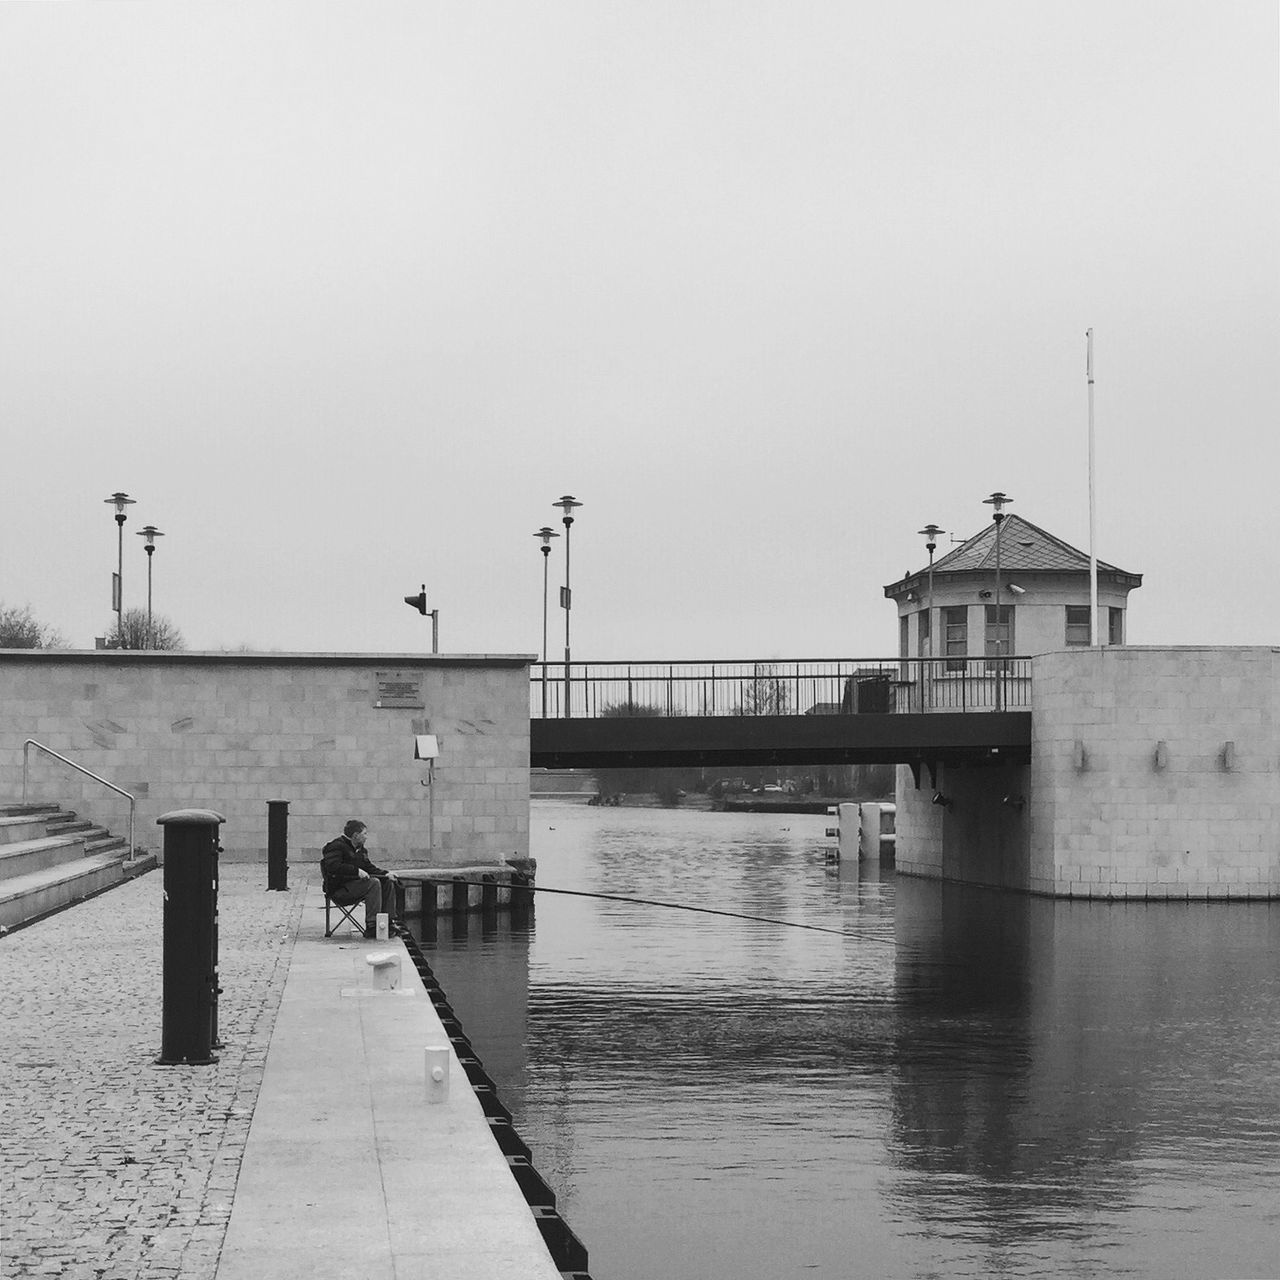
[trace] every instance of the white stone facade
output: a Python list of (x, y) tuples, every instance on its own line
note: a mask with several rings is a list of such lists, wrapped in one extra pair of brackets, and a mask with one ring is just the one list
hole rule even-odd
[(1067, 897), (1237, 899), (1280, 897), (1280, 654), (1270, 648), (1120, 648), (1061, 651), (1036, 657), (1032, 666), (1032, 747), (1030, 765), (941, 770), (936, 788), (953, 803), (936, 806), (927, 774), (918, 790), (908, 768), (898, 770), (898, 871)]
[[(529, 734), (528, 656), (251, 654), (13, 651), (0, 653), (0, 767), (5, 801), (22, 800), (23, 740), (34, 739), (137, 796), (136, 843), (159, 850), (163, 839), (155, 818), (177, 808), (213, 809), (227, 817), (220, 833), (224, 860), (265, 860), (268, 800), (289, 800), (289, 861), (311, 861), (351, 816), (369, 823), (373, 858), (384, 865), (475, 865), (528, 854)], [(128, 803), (42, 755), (32, 755), (30, 799), (60, 802), (124, 835)], [(422, 707), (376, 706), (388, 675), (421, 694)], [(441, 752), (433, 767), (413, 758), (415, 734), (435, 734)]]

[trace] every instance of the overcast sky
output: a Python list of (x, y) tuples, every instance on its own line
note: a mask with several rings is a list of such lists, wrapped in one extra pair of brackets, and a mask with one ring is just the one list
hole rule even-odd
[[(1098, 556), (1146, 577), (1129, 610), (1131, 643), (1277, 644), (1280, 570), (1280, 42), (1273, 0), (934, 3), (456, 2), (169, 3), (0, 5), (0, 404), (6, 484), (0, 602), (27, 605), (77, 648), (108, 630), (117, 537), (108, 494), (136, 497), (125, 530), (125, 605), (146, 604), (146, 561), (139, 527), (158, 524), (154, 601), (195, 647), (398, 652), (429, 648), (430, 625), (401, 602), (425, 581), (445, 652), (535, 653), (542, 644), (542, 561), (534, 535), (566, 492), (582, 501), (572, 540), (574, 658), (870, 657), (896, 651), (895, 613), (881, 587), (926, 562), (920, 528), (931, 520), (965, 538), (990, 518), (982, 498), (1004, 489), (1018, 514), (1088, 549), (1086, 328), (1095, 329)], [(563, 656), (563, 537), (551, 555), (551, 657)]]

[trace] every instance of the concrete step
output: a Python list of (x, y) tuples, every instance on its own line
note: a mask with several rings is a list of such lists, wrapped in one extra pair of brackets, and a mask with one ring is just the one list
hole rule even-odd
[(104, 829), (98, 828), (99, 834), (93, 834), (85, 836), (85, 851), (87, 855), (117, 851), (128, 854), (128, 847), (126, 838), (112, 835)]
[(40, 838), (50, 834), (67, 834), (66, 830), (48, 831), (50, 824), (58, 826), (65, 822), (74, 822), (75, 814), (52, 807), (47, 811), (38, 813), (12, 814), (0, 808), (0, 846)]
[[(125, 853), (93, 855), (21, 875), (0, 880), (0, 929), (5, 931), (120, 883), (131, 873), (125, 869)], [(154, 858), (145, 859), (149, 867), (154, 865)]]
[(13, 878), (44, 870), (81, 859), (86, 853), (84, 836), (78, 834), (64, 836), (51, 836), (7, 844), (0, 846), (0, 886)]
[(65, 835), (87, 830), (96, 825), (89, 820), (77, 818), (74, 813), (61, 814), (45, 823), (47, 835)]

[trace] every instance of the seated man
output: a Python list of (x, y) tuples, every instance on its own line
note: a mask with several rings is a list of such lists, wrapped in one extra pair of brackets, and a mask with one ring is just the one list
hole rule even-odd
[(324, 846), (321, 859), (324, 890), (333, 902), (348, 906), (363, 901), (365, 909), (365, 938), (371, 939), (376, 936), (376, 915), (383, 910), (383, 880), (388, 881), (388, 891), (395, 880), (394, 873), (383, 870), (372, 863), (365, 851), (367, 836), (366, 823), (353, 819), (345, 824), (344, 833)]

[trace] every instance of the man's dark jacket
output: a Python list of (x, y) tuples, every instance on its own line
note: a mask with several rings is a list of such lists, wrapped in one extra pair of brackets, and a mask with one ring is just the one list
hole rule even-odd
[(359, 871), (363, 870), (371, 876), (385, 876), (387, 872), (372, 863), (364, 851), (356, 846), (347, 836), (343, 835), (329, 842), (322, 850), (322, 871), (324, 892), (330, 893), (351, 881), (359, 878)]

